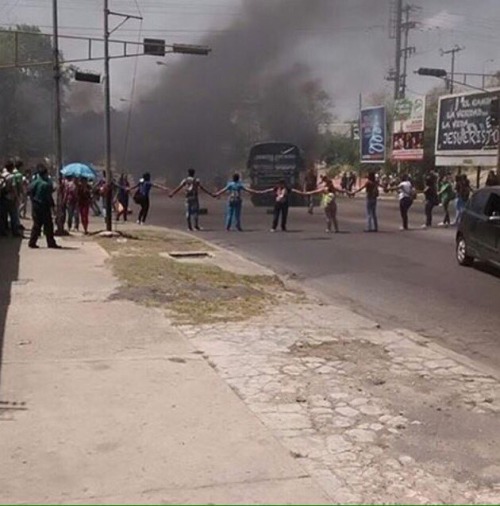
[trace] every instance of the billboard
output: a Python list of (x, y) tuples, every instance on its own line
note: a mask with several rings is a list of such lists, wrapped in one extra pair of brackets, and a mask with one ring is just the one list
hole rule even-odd
[(415, 97), (396, 100), (394, 114), (393, 145), (393, 159), (396, 161), (419, 161), (424, 159), (424, 137), (425, 115), (425, 97)]
[(436, 166), (461, 166), (465, 165), (484, 166), (495, 166), (500, 134), (496, 121), (498, 117), (498, 94), (500, 90), (493, 90), (489, 92), (476, 92), (440, 97), (437, 119), (436, 140), (435, 152), (436, 156)]
[(384, 106), (363, 108), (360, 113), (360, 158), (362, 163), (384, 163), (386, 155), (386, 111)]

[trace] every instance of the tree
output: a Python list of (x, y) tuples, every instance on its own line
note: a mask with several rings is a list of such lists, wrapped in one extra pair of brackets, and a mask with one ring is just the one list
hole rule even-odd
[(329, 166), (336, 168), (346, 165), (359, 170), (359, 142), (352, 139), (352, 137), (336, 133), (328, 133), (323, 136), (323, 144), (321, 156), (321, 160), (325, 162)]
[[(0, 153), (1, 157), (19, 156), (23, 158), (29, 158), (46, 156), (53, 151), (53, 87), (54, 87), (52, 66), (50, 64), (15, 68), (0, 69)], [(51, 37), (42, 33), (37, 26), (19, 25), (15, 28), (0, 32), (0, 65), (15, 64), (16, 37), (18, 42), (17, 46), (18, 62), (26, 63), (51, 62), (53, 55), (53, 49)], [(64, 87), (68, 80), (68, 70), (63, 76), (62, 83)]]

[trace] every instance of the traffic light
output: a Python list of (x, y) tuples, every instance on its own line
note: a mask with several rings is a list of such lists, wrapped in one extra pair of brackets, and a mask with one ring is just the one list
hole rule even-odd
[(441, 78), (445, 78), (447, 75), (447, 71), (443, 69), (433, 68), (419, 68), (417, 72), (418, 75), (425, 76), (429, 76)]
[(76, 81), (80, 81), (94, 83), (99, 84), (101, 79), (101, 78), (100, 74), (76, 71), (74, 77)]
[(173, 44), (172, 49), (174, 53), (182, 54), (201, 55), (208, 55), (211, 51), (210, 47), (197, 45), (179, 44)]

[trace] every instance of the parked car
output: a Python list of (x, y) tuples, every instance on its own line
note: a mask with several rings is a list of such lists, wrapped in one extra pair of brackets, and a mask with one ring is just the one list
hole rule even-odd
[(459, 264), (465, 266), (471, 266), (475, 259), (494, 264), (500, 268), (500, 186), (482, 188), (474, 193), (468, 203), (458, 226), (456, 237), (456, 257)]

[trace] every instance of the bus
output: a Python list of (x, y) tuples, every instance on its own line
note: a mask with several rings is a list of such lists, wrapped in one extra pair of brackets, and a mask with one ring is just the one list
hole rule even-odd
[[(250, 176), (252, 188), (258, 190), (268, 189), (275, 186), (280, 180), (284, 179), (291, 188), (302, 190), (305, 171), (305, 162), (303, 154), (300, 148), (294, 144), (282, 142), (268, 142), (256, 144), (252, 147), (249, 154), (247, 165), (248, 172)], [(270, 206), (274, 204), (273, 194), (265, 194), (263, 195), (252, 195), (252, 203), (256, 206)], [(302, 205), (303, 198), (298, 195), (292, 195), (291, 205)]]

